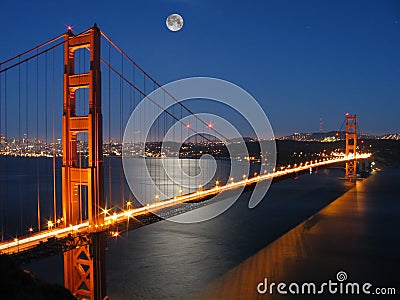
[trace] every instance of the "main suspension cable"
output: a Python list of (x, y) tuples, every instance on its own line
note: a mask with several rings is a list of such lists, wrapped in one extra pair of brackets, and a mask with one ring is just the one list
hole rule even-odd
[[(180, 101), (177, 99), (171, 94), (159, 83), (152, 77), (141, 67), (131, 58), (115, 43), (102, 31), (100, 31), (102, 36), (116, 49), (128, 60), (137, 68), (148, 78), (155, 84), (160, 88), (169, 96), (179, 105), (183, 107), (188, 113), (192, 115), (201, 122), (205, 125), (208, 126), (208, 124), (194, 113)], [(222, 137), (225, 141), (228, 141), (229, 139), (225, 137), (222, 133), (218, 132), (215, 128), (209, 128), (213, 131), (218, 135)]]
[(0, 62), (0, 68), (1, 66), (2, 65), (8, 63), (18, 58), (19, 59), (24, 56), (32, 52), (48, 45), (54, 42), (63, 37), (63, 34), (62, 34), (58, 36), (33, 48), (26, 51), (17, 55), (2, 62)]
[(101, 62), (103, 63), (110, 69), (118, 76), (122, 78), (125, 82), (137, 91), (143, 96), (148, 99), (162, 111), (164, 111), (174, 119), (181, 124), (186, 127), (191, 131), (196, 134), (198, 134), (208, 141), (212, 141), (211, 140), (201, 134), (197, 133), (193, 128), (189, 127), (186, 126), (181, 119), (178, 118), (171, 113), (160, 105), (154, 100), (147, 95), (140, 89), (135, 85), (132, 83), (119, 72), (102, 58), (101, 57)]
[[(32, 51), (36, 50), (36, 54), (33, 55), (17, 62), (3, 69), (0, 69), (0, 73), (6, 72), (6, 71), (15, 67), (21, 64), (29, 61), (37, 57), (66, 43), (80, 35), (81, 35), (87, 32), (87, 30), (84, 31), (76, 35), (71, 36), (67, 39), (54, 45), (39, 52), (37, 51), (42, 47), (36, 47), (30, 50), (26, 51), (26, 53), (25, 54), (21, 54), (17, 56), (0, 63), (0, 66), (15, 59), (17, 57), (21, 57), (32, 52)], [(53, 41), (53, 42), (57, 40), (58, 40), (58, 38), (54, 40)], [(46, 43), (47, 46), (50, 43)], [(60, 37), (63, 36), (62, 34)]]

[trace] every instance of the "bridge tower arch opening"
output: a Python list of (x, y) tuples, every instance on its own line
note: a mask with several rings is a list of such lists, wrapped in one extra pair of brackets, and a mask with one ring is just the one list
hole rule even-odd
[[(64, 36), (64, 84), (62, 130), (62, 146), (63, 150), (62, 163), (62, 205), (64, 226), (76, 225), (82, 221), (82, 199), (80, 190), (84, 187), (87, 191), (87, 220), (90, 226), (90, 233), (83, 237), (74, 237), (75, 248), (64, 253), (64, 285), (79, 299), (106, 299), (105, 270), (105, 254), (106, 238), (105, 233), (98, 230), (104, 222), (104, 216), (101, 209), (104, 208), (104, 179), (102, 145), (101, 75), (100, 68), (100, 42), (101, 32), (95, 23), (94, 27), (83, 33), (74, 36), (70, 29)], [(75, 74), (75, 51), (84, 48), (90, 52), (90, 67), (88, 73)], [(87, 133), (88, 143), (88, 157), (87, 166), (83, 167), (79, 165), (77, 151), (77, 137), (78, 133)], [(87, 115), (77, 115), (75, 93), (80, 89), (88, 89), (89, 97)]]

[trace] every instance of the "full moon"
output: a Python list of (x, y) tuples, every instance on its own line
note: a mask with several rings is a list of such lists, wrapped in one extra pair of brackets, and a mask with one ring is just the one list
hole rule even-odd
[(182, 29), (184, 22), (182, 16), (181, 16), (178, 14), (170, 14), (166, 20), (166, 24), (169, 30), (174, 31), (178, 31), (181, 29)]

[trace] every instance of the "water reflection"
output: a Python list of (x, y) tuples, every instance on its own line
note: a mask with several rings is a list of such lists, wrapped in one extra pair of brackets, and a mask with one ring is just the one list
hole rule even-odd
[[(395, 224), (399, 224), (399, 210), (391, 216), (387, 214), (394, 209), (399, 208), (399, 204), (383, 207), (392, 202), (399, 195), (399, 188), (388, 193), (385, 187), (391, 182), (394, 186), (396, 176), (392, 176), (392, 181), (384, 178), (388, 174), (380, 174), (361, 182), (357, 182), (355, 186), (325, 208), (296, 227), (228, 272), (195, 298), (209, 299), (291, 299), (295, 296), (290, 294), (285, 296), (277, 293), (276, 288), (271, 295), (269, 290), (265, 295), (258, 294), (256, 286), (267, 277), (269, 282), (299, 282), (312, 282), (319, 284), (326, 282), (330, 279), (336, 280), (336, 273), (342, 270), (346, 272), (351, 282), (369, 282), (378, 286), (398, 286), (398, 259), (394, 259), (400, 248), (400, 242), (397, 233), (388, 234)], [(335, 297), (324, 293), (321, 298)], [(386, 192), (385, 196), (376, 191)], [(303, 294), (299, 299), (305, 299)], [(400, 173), (397, 170), (397, 179)], [(382, 218), (387, 218), (385, 223)]]

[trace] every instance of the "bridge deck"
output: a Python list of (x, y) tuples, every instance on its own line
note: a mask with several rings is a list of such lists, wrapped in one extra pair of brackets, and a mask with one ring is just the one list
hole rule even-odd
[[(97, 224), (93, 226), (86, 222), (79, 224), (61, 228), (48, 229), (22, 237), (0, 243), (0, 254), (19, 255), (37, 249), (39, 253), (47, 249), (51, 252), (66, 251), (74, 247), (78, 246), (73, 242), (76, 237), (81, 237), (80, 242), (82, 243), (89, 242), (83, 237), (88, 236), (92, 233), (102, 231), (111, 231), (115, 228), (121, 227), (123, 232), (147, 224), (150, 219), (159, 218), (152, 213), (166, 211), (172, 207), (179, 207), (182, 203), (197, 202), (208, 199), (213, 196), (222, 192), (231, 190), (255, 184), (262, 181), (269, 180), (293, 174), (304, 172), (308, 170), (340, 163), (355, 159), (352, 157), (337, 157), (324, 160), (274, 172), (262, 174), (254, 177), (234, 182), (230, 182), (223, 186), (216, 186), (210, 189), (204, 190), (200, 190), (194, 193), (175, 197), (172, 199), (155, 202), (142, 207), (129, 209), (109, 216), (105, 216), (103, 224)], [(358, 160), (370, 158), (371, 154), (361, 154), (356, 156)], [(47, 247), (43, 244), (54, 244), (56, 247)], [(119, 231), (114, 231), (111, 235), (117, 235)]]

